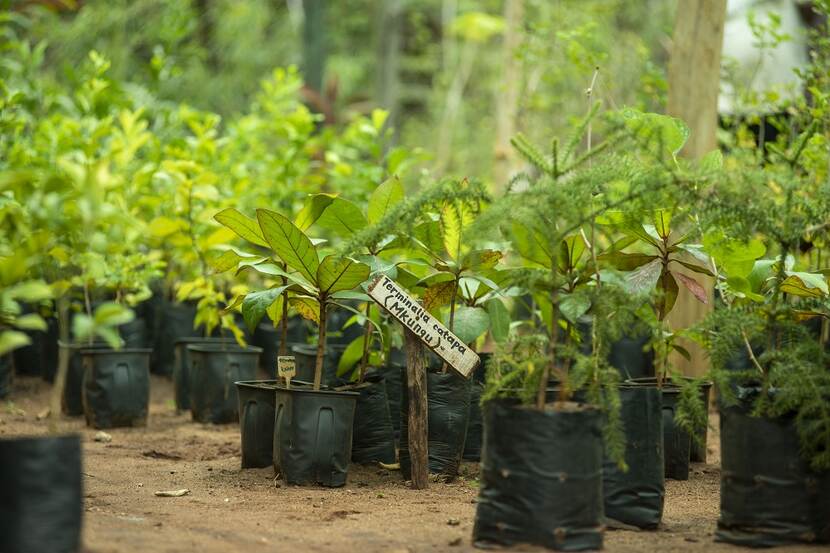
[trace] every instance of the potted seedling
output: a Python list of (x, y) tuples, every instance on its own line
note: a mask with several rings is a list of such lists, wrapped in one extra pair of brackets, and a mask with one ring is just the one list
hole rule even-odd
[[(608, 198), (598, 194), (612, 185), (611, 181), (583, 168), (591, 158), (605, 169), (610, 160), (594, 156), (609, 144), (600, 145), (582, 156), (574, 151), (593, 114), (593, 110), (562, 153), (554, 140), (551, 158), (544, 155), (521, 136), (513, 144), (542, 174), (523, 191), (509, 193), (495, 203), (477, 228), (502, 227), (521, 266), (511, 272), (510, 286), (532, 294), (539, 316), (528, 322), (526, 330), (512, 334), (510, 340), (498, 347), (488, 370), (487, 386), (483, 395), (484, 435), (480, 496), (472, 535), (476, 545), (511, 545), (523, 543), (565, 550), (599, 549), (602, 545), (603, 512), (602, 475), (603, 448), (619, 460), (623, 446), (615, 410), (617, 373), (607, 366), (599, 350), (601, 326), (597, 323), (591, 356), (580, 353), (576, 323), (589, 309), (600, 322), (607, 319), (601, 298), (593, 244), (592, 218), (607, 208)], [(580, 397), (588, 396), (600, 406), (573, 401), (575, 392)], [(613, 142), (613, 132), (606, 136)]]
[[(285, 265), (287, 271), (280, 271), (274, 263), (272, 271), (287, 279), (288, 284), (268, 289), (268, 294), (256, 296), (264, 311), (282, 296), (304, 317), (316, 323), (319, 329), (313, 380), (309, 385), (287, 385), (277, 389), (273, 460), (276, 472), (290, 484), (316, 484), (335, 487), (345, 484), (351, 452), (352, 427), (357, 393), (322, 389), (326, 358), (326, 335), (327, 313), (330, 308), (352, 297), (351, 292), (365, 282), (370, 272), (369, 266), (349, 258), (331, 254), (321, 259), (318, 248), (294, 222), (275, 212), (259, 208), (256, 226), (248, 226), (243, 237), (254, 243), (261, 241), (268, 245), (274, 258)], [(321, 410), (328, 412), (329, 416), (319, 416)], [(321, 435), (328, 439), (319, 440)]]
[[(694, 398), (708, 398), (709, 383), (677, 374), (669, 365), (669, 353), (674, 351), (690, 360), (690, 354), (679, 342), (683, 330), (670, 328), (666, 319), (676, 304), (680, 283), (700, 302), (708, 304), (707, 292), (703, 285), (692, 273), (711, 277), (710, 260), (691, 241), (695, 233), (674, 231), (671, 209), (657, 209), (651, 213), (652, 222), (642, 225), (637, 217), (620, 213), (608, 213), (603, 221), (621, 235), (614, 250), (598, 256), (599, 261), (625, 273), (625, 288), (633, 295), (651, 298), (653, 309), (641, 311), (643, 320), (652, 321), (655, 335), (652, 346), (656, 354), (655, 376), (635, 378), (626, 383), (623, 402), (626, 406), (626, 395), (651, 393), (636, 390), (644, 387), (656, 387), (661, 395), (663, 425), (663, 460), (655, 458), (648, 465), (664, 463), (664, 477), (682, 480), (688, 479), (692, 436), (705, 444), (707, 413), (706, 405), (698, 405)], [(609, 466), (607, 477), (617, 482), (638, 486), (633, 479), (638, 471), (630, 471), (625, 475), (616, 472)], [(629, 420), (629, 428), (658, 428), (652, 420)], [(643, 466), (643, 475), (652, 474), (656, 482), (658, 471)], [(630, 401), (636, 403), (641, 401), (631, 396)], [(628, 525), (632, 521), (620, 520)], [(636, 251), (627, 252), (630, 247)]]
[[(601, 548), (603, 526), (620, 496), (603, 486), (603, 466), (614, 464), (621, 472), (640, 449), (650, 448), (661, 460), (662, 434), (658, 432), (642, 440), (642, 433), (621, 421), (620, 373), (607, 362), (611, 343), (622, 335), (637, 309), (637, 302), (616, 273), (601, 269), (598, 260), (602, 242), (608, 242), (597, 227), (597, 218), (613, 210), (636, 211), (673, 194), (683, 196), (686, 189), (674, 185), (693, 180), (687, 175), (675, 176), (666, 160), (666, 141), (682, 134), (682, 124), (670, 118), (648, 117), (632, 126), (629, 111), (608, 114), (601, 143), (591, 145), (592, 124), (599, 106), (594, 106), (566, 142), (555, 139), (545, 154), (520, 135), (512, 143), (541, 176), (534, 178), (523, 177), (528, 185), (501, 198), (481, 222), (482, 228), (497, 226), (503, 229), (520, 264), (511, 285), (531, 294), (536, 312), (505, 345), (498, 348), (490, 369), (483, 403), (485, 428), (480, 499), (474, 529), (475, 543), (508, 545), (530, 543), (556, 549), (576, 550)], [(654, 467), (659, 477), (637, 500), (642, 517), (633, 523), (643, 527), (656, 527), (662, 514), (662, 461)], [(636, 405), (640, 412), (661, 421), (660, 396), (657, 389)], [(660, 150), (642, 146), (642, 140), (655, 134)], [(533, 509), (515, 509), (518, 500)], [(590, 327), (585, 331), (585, 316), (590, 317)], [(588, 148), (579, 151), (583, 139)]]
[[(439, 317), (444, 313), (447, 328), (453, 332), (466, 344), (472, 344), (491, 328), (491, 310), (503, 316), (505, 310), (499, 310), (500, 302), (490, 303), (492, 297), (487, 293), (497, 291), (498, 285), (488, 278), (503, 255), (499, 250), (471, 247), (477, 242), (469, 232), (481, 208), (481, 201), (460, 199), (440, 202), (437, 217), (430, 215), (412, 230), (412, 252), (423, 259), (430, 272), (414, 284), (420, 290), (424, 308)], [(444, 364), (432, 364), (427, 373), (429, 452), (430, 472), (451, 479), (456, 476), (464, 453), (469, 420), (471, 391), (476, 379), (463, 379)], [(400, 460), (403, 477), (408, 478), (410, 466), (406, 429), (402, 423)], [(404, 404), (401, 421), (407, 420), (408, 412)], [(497, 319), (499, 331), (504, 325), (503, 319)]]
[[(151, 348), (141, 347), (146, 344), (146, 333), (142, 328), (144, 321), (135, 324), (136, 318), (132, 308), (151, 295), (147, 283), (161, 274), (162, 264), (151, 255), (135, 253), (112, 253), (105, 256), (95, 252), (88, 252), (79, 256), (84, 271), (72, 280), (77, 288), (82, 290), (84, 311), (75, 315), (72, 321), (76, 344), (83, 344), (80, 353), (82, 372), (82, 405), (87, 424), (99, 428), (142, 425), (146, 423), (149, 400), (149, 371)], [(109, 331), (106, 326), (112, 323), (122, 317), (117, 335), (106, 336)], [(93, 335), (98, 335), (105, 340), (107, 347), (94, 343)], [(126, 242), (120, 245), (125, 251), (136, 244)], [(79, 341), (79, 335), (91, 336), (85, 341)], [(131, 342), (123, 339), (125, 331)], [(111, 346), (115, 343), (120, 344), (117, 350)]]
[(829, 317), (826, 261), (801, 255), (801, 245), (827, 239), (830, 187), (821, 173), (827, 158), (826, 136), (817, 135), (819, 126), (814, 122), (790, 140), (768, 145), (768, 161), (759, 167), (753, 155), (746, 159), (739, 150), (724, 162), (729, 169), (711, 189), (718, 205), (704, 205), (702, 226), (706, 229), (703, 246), (714, 260), (713, 271), (718, 277), (719, 304), (702, 328), (702, 339), (710, 355), (721, 406), (721, 509), (716, 539), (740, 545), (767, 546), (801, 542), (830, 542), (830, 512), (825, 491), (830, 483), (830, 373), (827, 369), (827, 351), (805, 322)]

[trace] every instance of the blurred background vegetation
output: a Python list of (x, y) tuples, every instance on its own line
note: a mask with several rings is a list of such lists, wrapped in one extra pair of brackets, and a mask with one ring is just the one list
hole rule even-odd
[(538, 142), (562, 133), (587, 110), (586, 90), (599, 67), (592, 95), (612, 108), (626, 105), (649, 111), (665, 111), (666, 71), (676, 1), (670, 0), (249, 0), (0, 0), (17, 38), (46, 45), (39, 71), (57, 83), (72, 83), (91, 49), (101, 53), (111, 64), (107, 75), (147, 105), (185, 104), (221, 115), (224, 123), (247, 111), (277, 67), (298, 66), (302, 79), (301, 99), (329, 125), (343, 126), (379, 106), (390, 112), (385, 125), (394, 131), (389, 145), (424, 148), (422, 162), (434, 175), (475, 176), (502, 188), (518, 163), (508, 140), (519, 131)]

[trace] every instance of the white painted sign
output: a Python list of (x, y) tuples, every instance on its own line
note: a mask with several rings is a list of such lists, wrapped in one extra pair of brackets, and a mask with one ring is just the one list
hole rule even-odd
[(411, 331), (450, 366), (465, 378), (469, 378), (473, 371), (480, 362), (479, 356), (441, 323), (429, 313), (413, 298), (396, 283), (384, 275), (376, 279), (369, 287), (369, 295), (382, 307), (391, 313), (397, 320)]
[(277, 361), (277, 372), (279, 378), (284, 378), (287, 386), (290, 387), (290, 379), (295, 376), (296, 372), (295, 356), (278, 356)]

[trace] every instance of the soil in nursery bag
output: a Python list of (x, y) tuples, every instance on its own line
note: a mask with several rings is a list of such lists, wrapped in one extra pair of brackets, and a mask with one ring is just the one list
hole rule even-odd
[(290, 389), (278, 388), (276, 398), (273, 459), (275, 473), (291, 485), (320, 485), (330, 487), (339, 487), (345, 485), (347, 478), (347, 470), (351, 457), (353, 425), (358, 393), (327, 390), (313, 391), (311, 385), (293, 384)]
[(234, 422), (238, 421), (239, 408), (237, 389), (233, 382), (255, 380), (260, 348), (250, 346), (244, 348), (234, 344), (220, 343), (204, 343), (186, 345), (191, 361), (189, 380), (190, 384), (190, 408), (193, 421), (218, 424)]
[(242, 459), (241, 464), (242, 468), (264, 468), (272, 465), (277, 380), (256, 380), (254, 381), (240, 381), (235, 383), (238, 393)]
[(721, 431), (721, 511), (715, 540), (738, 545), (754, 547), (768, 547), (798, 543), (830, 543), (830, 471), (819, 473), (813, 472), (799, 454), (799, 442), (793, 416), (773, 419), (749, 416), (749, 403), (738, 406), (722, 408), (720, 421)]
[(0, 439), (0, 551), (7, 553), (74, 553), (80, 550), (82, 515), (82, 474), (80, 437), (75, 435), (57, 437)]
[(549, 405), (544, 411), (495, 399), (484, 406), (484, 445), (482, 453), (480, 487), (473, 531), (473, 542), (480, 547), (509, 546), (527, 544), (565, 551), (600, 549), (603, 543), (603, 510), (602, 477), (603, 449), (600, 411), (573, 403), (566, 403), (564, 409), (558, 410)]
[(64, 414), (71, 416), (79, 416), (84, 414), (83, 397), (83, 389), (84, 367), (81, 351), (88, 349), (110, 349), (109, 345), (104, 342), (66, 344), (59, 341), (58, 344), (59, 349), (68, 349), (68, 362), (66, 378), (62, 399), (62, 409)]
[[(263, 320), (254, 331), (251, 342), (252, 345), (262, 348), (262, 353), (260, 357), (260, 366), (269, 376), (275, 376), (276, 367), (281, 337), (281, 329), (279, 325), (275, 328), (270, 320)], [(307, 343), (308, 331), (303, 319), (296, 317), (288, 318), (286, 355), (292, 355), (291, 350), (294, 345), (301, 345)]]
[(605, 515), (608, 519), (643, 529), (654, 529), (660, 524), (663, 512), (664, 494), (663, 422), (661, 392), (655, 385), (627, 383), (620, 385), (621, 410), (620, 414), (624, 426), (626, 446), (625, 461), (629, 469), (625, 473), (615, 462), (606, 458), (603, 468), (603, 486)]
[(10, 393), (13, 375), (12, 366), (12, 361), (10, 355), (0, 356), (0, 398), (4, 398)]
[(175, 344), (178, 339), (193, 335), (194, 331), (193, 324), (195, 316), (195, 307), (187, 304), (165, 302), (155, 306), (155, 315), (156, 319), (153, 326), (153, 333), (154, 341), (151, 368), (153, 373), (168, 375), (173, 374), (175, 357), (174, 352)]
[[(463, 455), (469, 414), (471, 382), (458, 375), (452, 370), (443, 373), (433, 367), (427, 374), (428, 416), (428, 461), (430, 474), (441, 474), (448, 479), (456, 478)], [(406, 369), (402, 373), (401, 423), (399, 456), (402, 475), (405, 480), (411, 479), (411, 459), (408, 448), (408, 416), (409, 408)]]
[(177, 410), (186, 410), (190, 409), (190, 368), (193, 363), (186, 346), (196, 344), (236, 344), (236, 340), (232, 338), (216, 338), (194, 337), (192, 336), (176, 340), (174, 351), (174, 368), (172, 373), (174, 385), (174, 397)]
[(471, 378), (470, 389), (470, 404), (468, 422), (463, 455), (463, 459), (467, 461), (480, 461), (483, 434), (483, 423), (480, 403), (481, 397), (484, 387), (486, 366), (492, 355), (491, 353), (479, 353), (481, 362), (475, 370)]
[[(347, 346), (330, 342), (326, 344), (321, 385), (331, 387), (335, 387), (349, 384), (349, 379), (336, 376), (338, 364)], [(296, 374), (294, 378), (301, 381), (313, 382), (316, 364), (317, 344), (296, 344), (291, 349), (291, 354), (295, 356)]]
[(150, 349), (85, 349), (80, 351), (84, 367), (83, 388), (83, 402), (84, 414), (88, 425), (98, 428), (141, 426), (145, 425), (148, 411), (150, 378), (149, 376)]
[(394, 433), (389, 408), (386, 385), (382, 371), (368, 371), (363, 383), (349, 389), (359, 393), (357, 401), (354, 422), (351, 460), (356, 463), (363, 464), (370, 464), (380, 462), (391, 464), (395, 462), (396, 456)]

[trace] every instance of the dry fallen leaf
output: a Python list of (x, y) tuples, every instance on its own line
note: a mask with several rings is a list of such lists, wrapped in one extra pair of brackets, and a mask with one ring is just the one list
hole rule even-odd
[(179, 497), (187, 495), (190, 493), (190, 489), (179, 489), (181, 490), (159, 491), (154, 492), (154, 495), (160, 497)]

